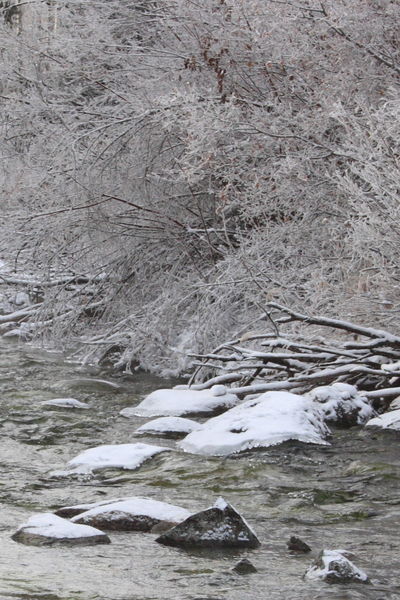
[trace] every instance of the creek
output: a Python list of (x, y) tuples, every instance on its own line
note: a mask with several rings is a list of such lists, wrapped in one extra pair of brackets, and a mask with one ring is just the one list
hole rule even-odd
[[(85, 449), (102, 444), (143, 442), (175, 448), (175, 442), (155, 437), (135, 437), (134, 430), (146, 420), (119, 417), (119, 411), (138, 402), (145, 394), (160, 387), (170, 387), (174, 382), (161, 380), (147, 374), (113, 377), (108, 373), (66, 362), (62, 357), (2, 339), (0, 343), (0, 503), (0, 600), (216, 600), (295, 600), (400, 599), (399, 571), (400, 471), (399, 434), (358, 428), (334, 431), (330, 446), (322, 447), (293, 443), (225, 458), (205, 458), (176, 451), (161, 454), (135, 471), (108, 470), (95, 473), (93, 477), (55, 477), (52, 472), (64, 468), (67, 461)], [(155, 543), (153, 534), (111, 532), (112, 543), (106, 546), (34, 547), (15, 543), (9, 536), (34, 513), (51, 511), (61, 506), (117, 498), (124, 496), (143, 496), (173, 503), (194, 511), (207, 508), (221, 495), (236, 508), (253, 527), (262, 543), (259, 549), (248, 551), (192, 551), (162, 546)], [(302, 579), (312, 559), (309, 555), (291, 556), (285, 545), (291, 535), (297, 535), (311, 546), (315, 555), (323, 548), (343, 548), (354, 553), (354, 562), (370, 576), (372, 584), (331, 585)], [(43, 408), (40, 401), (59, 397), (73, 397), (90, 404), (90, 410)], [(238, 575), (231, 570), (240, 558), (248, 558), (259, 572), (248, 575)], [(99, 382), (99, 378), (118, 383), (120, 390)]]

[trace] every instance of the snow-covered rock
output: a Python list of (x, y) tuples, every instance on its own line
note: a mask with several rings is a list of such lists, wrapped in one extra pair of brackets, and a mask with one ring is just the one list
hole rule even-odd
[(360, 393), (355, 386), (339, 382), (328, 386), (322, 386), (312, 389), (306, 396), (319, 404), (325, 416), (325, 420), (329, 422), (335, 422), (344, 427), (348, 427), (363, 424), (370, 419), (376, 414), (367, 398)]
[(400, 396), (398, 396), (391, 402), (388, 408), (389, 411), (392, 411), (400, 409)]
[(89, 510), (96, 507), (107, 505), (112, 503), (124, 501), (129, 499), (129, 497), (123, 497), (121, 498), (117, 498), (105, 500), (98, 502), (66, 506), (61, 507), (53, 512), (58, 516), (69, 519), (73, 517)]
[(117, 468), (133, 470), (141, 466), (143, 462), (162, 452), (170, 451), (170, 448), (150, 445), (142, 443), (129, 444), (103, 445), (87, 449), (77, 456), (68, 462), (69, 470), (58, 472), (54, 472), (53, 475), (58, 476), (63, 476), (76, 473), (81, 474), (91, 473), (93, 471), (108, 468)]
[(218, 385), (206, 390), (194, 390), (164, 389), (156, 390), (146, 397), (138, 406), (130, 408), (123, 409), (120, 414), (127, 417), (136, 416), (147, 416), (145, 417), (164, 416), (203, 415), (208, 416), (235, 406), (239, 401), (236, 395), (228, 392), (225, 386)]
[(383, 414), (369, 420), (366, 424), (367, 427), (377, 427), (383, 429), (400, 430), (400, 409), (396, 409)]
[(98, 528), (109, 530), (136, 531), (150, 531), (155, 526), (160, 526), (163, 522), (169, 528), (191, 516), (191, 513), (186, 509), (163, 502), (147, 498), (133, 497), (95, 507), (94, 507), (72, 518), (72, 522), (89, 525)]
[(237, 511), (220, 497), (214, 506), (191, 516), (156, 539), (159, 543), (170, 546), (235, 547), (242, 547), (253, 548), (258, 547), (260, 543), (256, 535)]
[(95, 528), (85, 525), (78, 525), (51, 513), (42, 513), (33, 516), (16, 531), (12, 536), (12, 540), (22, 543), (32, 545), (50, 545), (55, 543), (59, 543), (71, 545), (89, 545), (101, 543), (110, 543), (109, 537), (101, 531)]
[(73, 398), (57, 398), (53, 399), (40, 402), (40, 405), (47, 407), (66, 408), (71, 409), (69, 408), (76, 409), (88, 409), (91, 407), (86, 403), (85, 403)]
[(138, 428), (134, 433), (141, 435), (153, 435), (171, 437), (178, 437), (186, 435), (193, 431), (201, 429), (202, 425), (192, 420), (180, 417), (160, 417), (160, 418), (149, 421)]
[(308, 443), (321, 444), (328, 444), (325, 439), (330, 433), (324, 422), (323, 415), (317, 404), (310, 399), (287, 392), (267, 392), (256, 399), (249, 400), (219, 416), (213, 418), (204, 423), (202, 429), (191, 433), (178, 444), (185, 451), (199, 454), (221, 456), (256, 448), (268, 447), (290, 440), (297, 440)]
[(306, 572), (305, 577), (309, 579), (321, 579), (329, 583), (369, 583), (369, 579), (366, 573), (354, 565), (346, 556), (346, 552), (342, 550), (323, 550), (312, 566)]

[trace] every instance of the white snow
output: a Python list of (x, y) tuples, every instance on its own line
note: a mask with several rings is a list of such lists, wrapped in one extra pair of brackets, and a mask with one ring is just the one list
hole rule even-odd
[(169, 521), (178, 523), (188, 518), (192, 513), (185, 509), (168, 503), (147, 498), (135, 497), (131, 497), (123, 500), (113, 502), (96, 506), (72, 518), (72, 522), (87, 518), (91, 518), (99, 515), (106, 516), (110, 513), (110, 520), (113, 516), (111, 513), (115, 514), (117, 519), (123, 513), (135, 516), (145, 516), (163, 521)]
[(142, 434), (150, 433), (171, 434), (187, 434), (193, 431), (201, 429), (202, 425), (192, 420), (179, 417), (160, 417), (160, 418), (152, 420), (140, 426), (135, 433)]
[(209, 455), (221, 456), (254, 448), (271, 446), (290, 440), (297, 440), (308, 443), (327, 444), (325, 437), (329, 434), (329, 430), (325, 424), (323, 415), (318, 406), (311, 399), (287, 392), (267, 392), (256, 399), (247, 401), (219, 416), (208, 420), (199, 431), (192, 432), (177, 445), (187, 452)]
[(327, 421), (334, 421), (339, 420), (340, 416), (348, 414), (357, 413), (357, 424), (362, 424), (372, 417), (376, 414), (366, 397), (358, 391), (356, 387), (345, 383), (338, 382), (328, 386), (321, 386), (313, 389), (305, 396), (319, 403)]
[(206, 390), (192, 390), (162, 389), (154, 391), (143, 400), (138, 406), (121, 410), (120, 414), (127, 417), (134, 416), (181, 416), (191, 414), (211, 414), (217, 410), (230, 408), (236, 405), (239, 401), (236, 395), (228, 392), (225, 386), (218, 385)]
[(400, 396), (398, 396), (391, 402), (388, 409), (389, 411), (393, 411), (399, 409), (400, 409)]
[(384, 429), (400, 430), (400, 409), (397, 409), (378, 416), (369, 420), (366, 424), (367, 427), (378, 427)]
[(117, 468), (134, 470), (141, 466), (143, 462), (164, 451), (170, 451), (170, 448), (151, 445), (140, 443), (130, 444), (103, 445), (87, 449), (83, 452), (68, 462), (70, 468), (66, 471), (56, 472), (52, 475), (61, 476), (76, 473), (90, 473), (93, 471), (106, 468)]
[(328, 568), (333, 561), (339, 565), (339, 569), (338, 573), (347, 574), (353, 579), (359, 582), (368, 582), (368, 577), (366, 573), (354, 565), (345, 555), (345, 551), (341, 550), (324, 550), (319, 558), (322, 564), (321, 566), (316, 564), (311, 566), (304, 576), (310, 579), (326, 579), (331, 573), (333, 574), (336, 572)]
[(215, 503), (213, 507), (213, 508), (217, 508), (223, 511), (228, 507), (228, 503), (221, 497), (219, 497)]
[(67, 538), (69, 539), (105, 535), (102, 531), (87, 525), (80, 525), (72, 523), (68, 520), (57, 516), (51, 513), (41, 513), (31, 517), (28, 521), (20, 526), (17, 533), (23, 529), (24, 533), (39, 535), (45, 537), (61, 539)]
[(74, 408), (83, 409), (87, 409), (91, 407), (88, 404), (80, 401), (73, 398), (57, 398), (53, 399), (40, 402), (40, 405), (45, 406), (52, 406), (64, 408), (69, 408), (76, 409)]
[(385, 371), (386, 372), (395, 372), (400, 371), (400, 361), (396, 361), (398, 362), (388, 363), (386, 363), (381, 365), (381, 370)]

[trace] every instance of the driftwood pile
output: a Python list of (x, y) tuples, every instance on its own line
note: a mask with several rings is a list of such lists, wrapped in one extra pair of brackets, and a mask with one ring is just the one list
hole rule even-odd
[[(290, 390), (297, 393), (304, 393), (317, 386), (328, 385), (334, 382), (345, 382), (356, 386), (366, 392), (366, 396), (382, 403), (400, 394), (400, 337), (380, 329), (365, 327), (346, 321), (302, 314), (270, 301), (266, 306), (266, 314), (271, 326), (271, 331), (266, 333), (248, 334), (220, 345), (210, 353), (192, 355), (195, 359), (195, 371), (190, 382), (193, 388), (201, 389), (217, 383), (233, 383), (237, 394), (244, 395), (274, 390)], [(306, 337), (304, 325), (313, 326), (310, 335)], [(285, 335), (281, 330), (290, 323), (291, 332)], [(301, 325), (301, 335), (293, 333), (296, 324)], [(195, 384), (198, 380), (207, 380), (205, 384)]]

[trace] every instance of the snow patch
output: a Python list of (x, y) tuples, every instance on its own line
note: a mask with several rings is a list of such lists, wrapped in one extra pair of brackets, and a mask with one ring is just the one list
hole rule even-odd
[(15, 535), (22, 531), (25, 534), (32, 534), (49, 538), (62, 539), (70, 539), (104, 535), (102, 531), (87, 525), (80, 525), (72, 523), (68, 520), (57, 516), (51, 513), (40, 513), (29, 518), (28, 521), (20, 526)]
[(137, 429), (135, 433), (142, 434), (150, 433), (169, 434), (187, 434), (193, 431), (201, 429), (202, 425), (192, 420), (179, 417), (160, 417), (160, 418), (152, 420), (144, 424)]
[(383, 429), (400, 430), (400, 409), (396, 409), (371, 419), (366, 423), (366, 427), (378, 427)]
[(134, 444), (103, 445), (88, 449), (83, 452), (68, 462), (69, 470), (51, 473), (56, 476), (63, 476), (76, 473), (79, 474), (89, 474), (93, 471), (106, 468), (117, 468), (133, 470), (141, 466), (143, 462), (162, 452), (170, 451), (170, 448), (151, 445), (140, 443)]
[(83, 409), (88, 409), (91, 407), (86, 403), (82, 402), (73, 398), (57, 398), (40, 402), (40, 405), (45, 406), (53, 406), (62, 408)]

